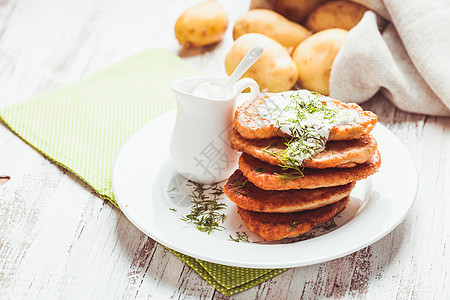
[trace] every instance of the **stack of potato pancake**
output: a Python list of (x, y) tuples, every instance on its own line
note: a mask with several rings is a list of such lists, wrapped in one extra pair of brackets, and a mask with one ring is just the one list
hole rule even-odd
[(302, 161), (300, 168), (296, 169), (286, 168), (283, 155), (291, 139), (269, 120), (261, 116), (258, 110), (271, 96), (264, 95), (255, 100), (251, 100), (238, 107), (235, 113), (234, 126), (230, 139), (231, 144), (234, 149), (242, 152), (239, 161), (239, 168), (232, 174), (224, 188), (225, 193), (238, 207), (238, 214), (250, 230), (267, 241), (274, 241), (299, 236), (311, 230), (316, 226), (330, 220), (345, 208), (350, 199), (350, 194), (356, 182), (377, 172), (381, 162), (376, 141), (370, 132), (378, 121), (376, 115), (368, 111), (363, 111), (357, 104), (348, 104), (328, 98), (324, 105), (330, 105), (335, 109), (352, 111), (357, 117), (358, 122), (332, 126), (323, 151), (317, 153), (309, 159)]

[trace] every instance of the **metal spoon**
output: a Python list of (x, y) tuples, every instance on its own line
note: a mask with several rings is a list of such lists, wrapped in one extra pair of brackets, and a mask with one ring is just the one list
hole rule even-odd
[(219, 93), (219, 98), (224, 98), (230, 89), (242, 76), (259, 58), (262, 54), (264, 50), (263, 45), (257, 44), (249, 50), (231, 75), (228, 80)]

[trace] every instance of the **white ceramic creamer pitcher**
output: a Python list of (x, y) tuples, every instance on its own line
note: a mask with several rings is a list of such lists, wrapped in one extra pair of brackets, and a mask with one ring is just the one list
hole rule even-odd
[(169, 153), (173, 167), (186, 178), (195, 182), (206, 184), (210, 184), (222, 181), (228, 178), (237, 166), (238, 153), (230, 147), (229, 134), (232, 127), (236, 101), (238, 97), (245, 88), (250, 88), (250, 97), (257, 98), (259, 91), (259, 86), (253, 79), (243, 78), (234, 85), (226, 98), (219, 99), (193, 95), (193, 90), (202, 83), (208, 82), (222, 87), (229, 77), (194, 77), (179, 80), (172, 83), (171, 87), (175, 94), (177, 102), (176, 119), (170, 142)]

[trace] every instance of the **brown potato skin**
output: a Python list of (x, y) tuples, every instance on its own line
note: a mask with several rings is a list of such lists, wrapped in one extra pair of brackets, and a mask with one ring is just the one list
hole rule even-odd
[(249, 9), (251, 10), (253, 9), (262, 8), (267, 9), (274, 10), (274, 0), (251, 0)]
[(277, 12), (284, 16), (288, 19), (294, 22), (302, 23), (311, 12), (325, 2), (327, 0), (275, 0), (274, 7)]
[(247, 77), (252, 78), (258, 83), (261, 90), (272, 92), (279, 92), (289, 90), (293, 87), (297, 80), (298, 76), (296, 65), (285, 48), (278, 42), (262, 34), (256, 33), (249, 33), (243, 35), (237, 39), (226, 56), (225, 61), (225, 68), (228, 75), (231, 75), (234, 70), (245, 55), (255, 44), (260, 44), (264, 47), (264, 51), (261, 56), (256, 62), (242, 77)]
[(306, 21), (305, 26), (313, 32), (316, 32), (331, 28), (341, 28), (347, 30), (349, 30), (358, 24), (364, 14), (368, 9), (363, 6), (353, 2), (339, 0), (341, 1), (333, 1), (325, 3), (314, 10), (308, 17)]
[(216, 43), (222, 40), (228, 26), (228, 18), (223, 8), (216, 3), (216, 1), (211, 0), (191, 7), (184, 12), (177, 20), (174, 29), (176, 37), (181, 46), (185, 48), (200, 47)]
[(347, 30), (336, 28), (332, 28), (321, 31), (314, 34), (299, 44), (292, 54), (292, 57), (297, 66), (299, 82), (304, 88), (318, 92), (325, 95), (329, 95), (329, 81), (331, 70), (334, 60), (338, 53), (345, 39), (348, 32)]
[(265, 9), (255, 9), (249, 11), (237, 20), (233, 28), (233, 38), (234, 40), (247, 33), (261, 33), (277, 41), (291, 52), (298, 44), (312, 34), (304, 27), (296, 23), (290, 21), (281, 15), (271, 10)]

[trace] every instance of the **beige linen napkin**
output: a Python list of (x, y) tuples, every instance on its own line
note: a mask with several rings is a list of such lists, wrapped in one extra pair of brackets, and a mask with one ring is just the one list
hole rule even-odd
[(359, 103), (369, 99), (379, 91), (401, 109), (410, 112), (441, 116), (450, 116), (450, 33), (450, 0), (435, 0), (431, 1), (419, 0), (402, 1), (398, 0), (360, 0), (359, 2), (375, 11), (386, 20), (376, 16), (373, 12), (367, 12), (359, 24), (350, 31), (333, 64), (330, 80), (330, 96), (340, 99)]

